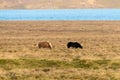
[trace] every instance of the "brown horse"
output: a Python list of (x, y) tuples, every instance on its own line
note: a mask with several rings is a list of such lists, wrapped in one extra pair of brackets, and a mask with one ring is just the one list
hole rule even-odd
[(39, 42), (37, 46), (39, 47), (37, 48), (47, 48), (52, 49), (52, 46), (50, 42)]

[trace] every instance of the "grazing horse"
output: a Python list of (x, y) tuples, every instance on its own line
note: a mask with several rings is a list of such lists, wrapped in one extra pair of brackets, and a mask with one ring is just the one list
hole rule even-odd
[(52, 49), (52, 46), (50, 42), (39, 42), (38, 44), (38, 48), (47, 48)]
[(77, 42), (68, 42), (67, 44), (67, 48), (84, 48)]

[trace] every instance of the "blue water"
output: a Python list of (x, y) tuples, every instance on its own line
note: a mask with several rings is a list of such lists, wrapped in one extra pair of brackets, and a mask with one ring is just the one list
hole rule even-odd
[(0, 20), (120, 20), (120, 9), (56, 9), (54, 10), (0, 10)]

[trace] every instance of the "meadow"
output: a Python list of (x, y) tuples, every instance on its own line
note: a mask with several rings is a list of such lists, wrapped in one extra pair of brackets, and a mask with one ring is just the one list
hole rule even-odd
[[(0, 80), (120, 80), (120, 26), (120, 21), (0, 21)], [(66, 45), (68, 41), (76, 41), (80, 43), (83, 47), (83, 49), (68, 49)], [(53, 47), (52, 49), (40, 49), (35, 45), (42, 41), (48, 41), (52, 43)]]

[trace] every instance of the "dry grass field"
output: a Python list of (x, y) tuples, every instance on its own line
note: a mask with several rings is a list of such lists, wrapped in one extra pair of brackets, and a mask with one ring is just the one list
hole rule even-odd
[[(0, 80), (120, 80), (120, 21), (0, 21)], [(52, 49), (39, 49), (36, 45), (36, 44), (41, 41), (48, 41), (52, 43), (53, 47)], [(83, 49), (67, 49), (66, 44), (70, 41), (76, 41), (80, 43), (83, 47)]]

